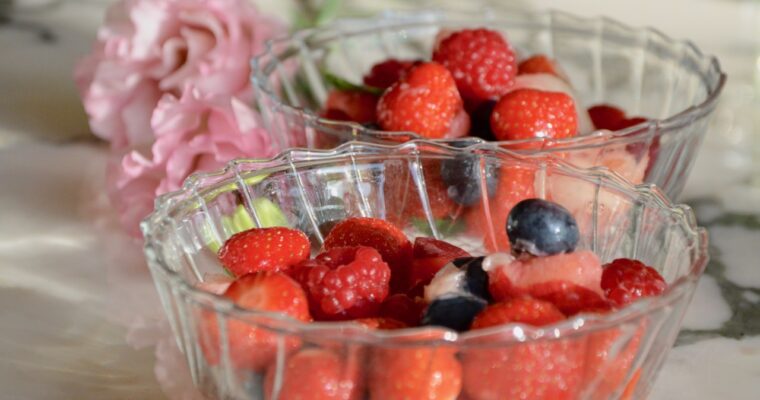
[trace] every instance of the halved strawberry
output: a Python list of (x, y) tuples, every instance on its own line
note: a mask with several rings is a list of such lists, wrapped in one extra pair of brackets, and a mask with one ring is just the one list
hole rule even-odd
[[(306, 296), (299, 284), (283, 273), (273, 272), (257, 272), (240, 277), (228, 287), (224, 296), (240, 307), (253, 310), (282, 313), (294, 319), (306, 322), (311, 320)], [(274, 359), (278, 350), (279, 334), (276, 332), (258, 328), (239, 319), (226, 318), (226, 331), (228, 354), (232, 367), (251, 369), (260, 371)], [(209, 364), (216, 365), (222, 361), (222, 346), (219, 327), (220, 321), (215, 313), (207, 311), (200, 314), (200, 346)], [(290, 338), (285, 341), (285, 350), (293, 350), (299, 346), (299, 340)]]
[(351, 121), (359, 123), (371, 123), (376, 121), (376, 107), (379, 97), (373, 94), (367, 92), (355, 90), (332, 90), (329, 94), (325, 104), (323, 115), (328, 118)]
[(509, 252), (510, 246), (506, 231), (506, 225), (508, 214), (517, 203), (525, 199), (535, 197), (534, 181), (535, 173), (534, 169), (521, 166), (502, 166), (499, 172), (499, 181), (495, 196), (482, 199), (466, 213), (466, 218), (468, 229), (472, 234), (483, 239), (484, 246), (489, 252), (504, 251)]
[(228, 239), (220, 249), (218, 255), (221, 263), (232, 273), (236, 276), (241, 276), (251, 272), (266, 271), (277, 271), (284, 270), (308, 258), (310, 251), (310, 244), (307, 236), (299, 230), (282, 227), (272, 227), (268, 228), (255, 228), (237, 233)]
[[(640, 347), (642, 337), (645, 332), (645, 324), (637, 327), (614, 327), (594, 332), (588, 336), (587, 349), (585, 360), (584, 387), (595, 387), (591, 398), (595, 400), (607, 399), (621, 387), (626, 384), (625, 380), (629, 373)], [(635, 374), (628, 382), (628, 386), (635, 386), (636, 378)]]
[(596, 129), (617, 130), (621, 122), (626, 118), (625, 113), (622, 109), (608, 104), (600, 104), (588, 108), (588, 113)]
[(422, 286), (429, 284), (437, 272), (449, 262), (457, 258), (470, 256), (470, 254), (462, 249), (447, 242), (426, 237), (419, 237), (415, 239), (413, 250), (413, 258), (407, 279), (407, 290)]
[[(275, 398), (282, 400), (301, 400), (305, 399), (316, 400), (357, 400), (361, 398), (364, 383), (361, 374), (361, 360), (351, 360), (356, 352), (350, 352), (346, 357), (342, 357), (337, 351), (317, 348), (310, 348), (302, 350), (288, 358), (282, 370), (278, 371), (277, 366), (273, 365), (268, 369), (264, 381), (264, 397), (268, 399)], [(278, 392), (274, 393), (275, 378), (279, 371), (281, 378), (280, 386)]]
[[(469, 399), (479, 400), (496, 399), (536, 399), (540, 400), (573, 399), (578, 395), (583, 372), (584, 340), (578, 339), (548, 340), (538, 342), (516, 343), (511, 346), (474, 348), (463, 351), (464, 391)], [(473, 322), (472, 329), (481, 329), (508, 323), (520, 323), (542, 326), (557, 322), (565, 318), (563, 314), (550, 303), (535, 299), (524, 297), (489, 306), (479, 314)], [(483, 341), (485, 345), (489, 340), (499, 340), (499, 337), (489, 338), (484, 336)]]
[[(370, 399), (376, 400), (413, 399), (456, 399), (460, 394), (462, 383), (462, 368), (456, 356), (456, 348), (443, 346), (422, 346), (400, 345), (398, 346), (378, 346), (373, 352), (370, 364), (369, 378), (369, 391)], [(443, 334), (436, 332), (426, 332), (425, 337)]]
[(391, 223), (381, 219), (368, 217), (354, 217), (345, 219), (334, 226), (324, 241), (324, 248), (328, 250), (337, 247), (367, 246), (375, 249), (381, 254), (382, 258), (391, 268), (392, 274), (402, 274), (407, 267), (412, 254), (412, 246), (406, 236), (401, 230)]
[[(517, 259), (509, 263), (498, 267), (490, 272), (490, 285), (489, 290), (496, 301), (507, 298), (536, 293), (540, 296), (554, 298), (553, 291), (561, 291), (569, 289), (569, 285), (578, 286), (598, 295), (602, 294), (600, 284), (602, 273), (601, 261), (592, 251), (578, 251), (571, 253), (567, 253), (544, 257), (534, 257)], [(571, 297), (575, 295), (565, 294)], [(588, 294), (584, 290), (583, 294)]]
[(556, 280), (535, 284), (529, 287), (527, 291), (532, 297), (550, 302), (566, 315), (570, 316), (590, 310), (597, 312), (604, 310), (612, 310), (612, 304), (605, 299), (597, 292), (576, 284), (565, 281)]

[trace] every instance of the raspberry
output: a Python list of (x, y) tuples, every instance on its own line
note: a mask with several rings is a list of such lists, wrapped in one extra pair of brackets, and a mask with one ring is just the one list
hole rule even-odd
[(495, 31), (486, 29), (466, 29), (451, 34), (441, 41), (433, 55), (433, 60), (442, 64), (451, 72), (461, 95), (469, 103), (477, 104), (482, 101), (502, 96), (512, 87), (517, 70), (515, 53), (501, 34)]
[(310, 244), (306, 235), (298, 230), (281, 227), (272, 227), (270, 228), (255, 228), (235, 234), (226, 241), (219, 251), (218, 255), (221, 263), (232, 273), (238, 277), (252, 272), (265, 271), (277, 271), (284, 270), (308, 258), (310, 250)]
[(535, 138), (547, 138), (558, 139), (576, 136), (578, 129), (578, 125), (575, 105), (572, 97), (564, 93), (556, 92), (549, 92), (532, 89), (518, 89), (503, 96), (496, 105), (491, 115), (491, 129), (498, 140), (515, 140)]
[(379, 252), (383, 260), (393, 269), (394, 273), (401, 273), (406, 267), (412, 252), (412, 246), (404, 233), (393, 224), (381, 219), (365, 217), (346, 218), (334, 226), (325, 239), (324, 246), (327, 250), (337, 247), (365, 246), (374, 248)]
[(308, 294), (310, 308), (316, 320), (340, 320), (371, 317), (376, 315), (380, 305), (387, 296), (389, 291), (390, 269), (375, 249), (368, 247), (358, 246), (356, 247), (341, 247), (333, 248), (319, 255), (313, 260), (306, 261), (293, 268), (292, 275), (302, 286)]
[(601, 281), (601, 287), (607, 299), (617, 306), (623, 306), (631, 303), (640, 298), (660, 295), (667, 288), (667, 284), (661, 275), (653, 268), (648, 266), (637, 260), (627, 259), (617, 259), (608, 264), (604, 265)]
[(353, 121), (359, 123), (371, 123), (376, 121), (376, 113), (375, 113), (378, 97), (370, 93), (360, 91), (338, 90), (332, 90), (328, 96), (325, 107), (324, 117), (339, 120)]
[(373, 66), (368, 74), (364, 76), (363, 81), (366, 85), (378, 88), (385, 89), (389, 87), (400, 79), (406, 74), (407, 70), (414, 65), (414, 61), (409, 61), (393, 59), (388, 59)]
[(445, 136), (451, 129), (453, 121), (462, 108), (462, 101), (450, 72), (438, 63), (428, 62), (414, 67), (400, 80), (387, 89), (380, 99), (377, 106), (377, 113), (379, 125), (386, 131), (411, 131), (428, 138), (440, 138)]

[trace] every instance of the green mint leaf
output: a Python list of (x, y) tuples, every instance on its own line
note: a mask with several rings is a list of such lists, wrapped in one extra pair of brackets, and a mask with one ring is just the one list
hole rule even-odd
[(376, 95), (380, 95), (383, 93), (383, 89), (365, 85), (358, 85), (348, 81), (329, 72), (325, 72), (324, 77), (326, 81), (330, 85), (339, 90), (352, 91), (359, 91)]

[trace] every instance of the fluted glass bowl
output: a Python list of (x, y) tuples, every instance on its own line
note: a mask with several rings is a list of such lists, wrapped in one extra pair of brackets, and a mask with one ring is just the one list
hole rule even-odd
[(374, 64), (391, 57), (401, 59), (430, 59), (436, 35), (442, 29), (459, 29), (467, 27), (485, 27), (503, 32), (521, 57), (541, 53), (554, 57), (567, 73), (581, 107), (603, 103), (618, 105), (630, 115), (647, 117), (650, 121), (616, 132), (591, 129), (580, 137), (551, 141), (544, 139), (515, 142), (499, 142), (502, 147), (513, 149), (529, 147), (531, 151), (560, 153), (572, 163), (582, 167), (608, 166), (635, 183), (647, 182), (657, 184), (673, 199), (680, 193), (706, 131), (708, 119), (724, 84), (725, 77), (716, 58), (702, 54), (691, 42), (674, 40), (653, 29), (632, 28), (607, 18), (583, 18), (560, 12), (491, 11), (453, 12), (424, 10), (412, 12), (387, 12), (375, 18), (342, 20), (328, 27), (298, 32), (291, 37), (273, 41), (265, 51), (252, 61), (253, 68), (252, 81), (260, 110), (281, 149), (292, 147), (327, 148), (352, 140), (383, 142), (408, 140), (419, 137), (411, 132), (384, 132), (353, 123), (320, 118), (319, 115), (331, 86), (323, 73), (328, 72), (360, 84), (362, 77)]
[[(385, 391), (391, 383), (382, 379), (391, 362), (419, 362), (412, 375), (395, 377), (392, 384), (434, 390), (441, 384), (440, 362), (448, 366), (444, 376), (450, 398), (485, 399), (509, 399), (528, 388), (539, 388), (533, 398), (603, 399), (644, 398), (677, 335), (682, 318), (707, 260), (707, 237), (687, 206), (671, 204), (660, 190), (650, 185), (634, 186), (601, 167), (583, 171), (547, 155), (519, 155), (485, 143), (461, 149), (430, 141), (411, 141), (397, 146), (352, 142), (328, 151), (290, 150), (271, 160), (235, 160), (222, 171), (191, 176), (180, 191), (159, 197), (155, 212), (144, 221), (145, 251), (154, 280), (179, 345), (186, 356), (194, 382), (208, 397), (220, 399), (255, 399), (274, 398), (295, 383), (286, 373), (290, 357), (313, 348), (330, 351), (358, 389), (352, 398), (395, 399)], [(302, 323), (278, 314), (241, 309), (223, 297), (207, 291), (222, 271), (215, 252), (221, 242), (247, 226), (285, 225), (303, 230), (311, 239), (314, 253), (319, 251), (328, 223), (350, 216), (369, 216), (395, 221), (409, 237), (434, 236), (454, 243), (479, 256), (497, 248), (508, 205), (503, 198), (517, 192), (558, 202), (573, 212), (581, 229), (580, 249), (593, 250), (604, 263), (620, 257), (636, 258), (658, 269), (670, 286), (660, 297), (645, 299), (610, 315), (581, 314), (542, 329), (518, 324), (462, 333), (431, 327), (386, 331), (372, 330), (353, 323)], [(499, 177), (496, 187), (483, 191), (477, 203), (441, 214), (434, 207), (440, 163), (445, 160), (454, 165), (476, 162)], [(526, 356), (539, 362), (521, 370)], [(240, 338), (259, 337), (257, 346)], [(244, 360), (267, 360), (254, 366)], [(546, 382), (535, 376), (555, 377)]]

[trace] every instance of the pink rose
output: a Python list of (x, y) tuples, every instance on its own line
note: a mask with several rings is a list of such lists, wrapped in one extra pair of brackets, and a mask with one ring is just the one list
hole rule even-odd
[(76, 68), (75, 76), (93, 132), (98, 136), (109, 141), (115, 149), (134, 148), (151, 144), (154, 138), (150, 126), (151, 113), (162, 96), (168, 93), (180, 98), (185, 85), (191, 84), (200, 92), (207, 95), (224, 94), (250, 101), (249, 63), (252, 56), (263, 49), (265, 41), (278, 34), (285, 32), (284, 25), (259, 13), (247, 0), (120, 0), (109, 9), (91, 54), (82, 60)]
[(234, 158), (263, 158), (275, 156), (276, 150), (270, 140), (270, 135), (260, 126), (257, 114), (240, 99), (221, 95), (209, 97), (202, 95), (198, 90), (187, 89), (179, 99), (167, 93), (158, 104), (150, 123), (157, 138), (148, 156), (137, 150), (132, 151), (124, 156), (119, 164), (112, 166), (109, 172), (109, 194), (125, 228), (132, 235), (139, 236), (139, 222), (153, 210), (155, 196), (179, 189), (186, 178), (195, 171), (208, 171), (218, 169)]

